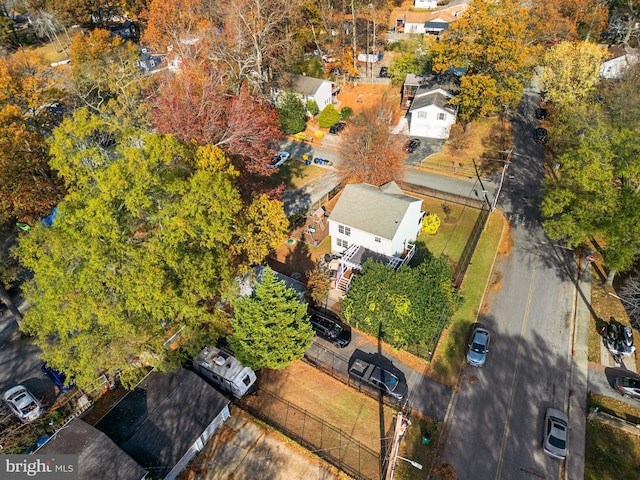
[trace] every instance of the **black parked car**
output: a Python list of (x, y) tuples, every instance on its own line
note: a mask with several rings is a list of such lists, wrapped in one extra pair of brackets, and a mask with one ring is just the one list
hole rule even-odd
[(329, 133), (334, 135), (338, 135), (346, 126), (346, 124), (342, 122), (340, 122), (330, 127)]
[(535, 118), (539, 120), (543, 120), (546, 119), (548, 113), (546, 109), (544, 108), (537, 108), (535, 111)]
[(413, 153), (416, 148), (421, 144), (421, 140), (415, 138), (408, 141), (405, 146), (405, 151), (408, 153)]
[(324, 310), (322, 311), (311, 311), (310, 321), (313, 329), (320, 337), (324, 338), (340, 348), (346, 347), (351, 341), (351, 329), (340, 321), (337, 317), (330, 312)]
[(640, 400), (640, 379), (622, 375), (614, 378), (614, 388), (618, 390), (623, 397), (628, 398), (632, 398)]
[(534, 137), (535, 142), (541, 144), (546, 144), (548, 141), (548, 132), (546, 129), (539, 127), (541, 128), (536, 128), (535, 132)]
[(379, 78), (388, 78), (388, 68), (384, 66), (380, 68)]

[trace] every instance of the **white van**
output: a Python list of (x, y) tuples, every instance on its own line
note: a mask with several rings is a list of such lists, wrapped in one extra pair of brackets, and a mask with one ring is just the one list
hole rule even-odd
[(240, 398), (255, 387), (256, 377), (255, 373), (251, 368), (244, 366), (233, 356), (215, 347), (205, 347), (193, 362), (193, 368), (195, 372), (218, 388), (224, 391), (232, 394), (235, 398)]

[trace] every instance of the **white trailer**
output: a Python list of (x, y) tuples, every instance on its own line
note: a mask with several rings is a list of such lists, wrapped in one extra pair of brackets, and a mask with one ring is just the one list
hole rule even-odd
[(233, 356), (215, 347), (205, 347), (193, 362), (193, 368), (195, 372), (218, 388), (224, 391), (232, 394), (235, 398), (240, 398), (254, 388), (256, 380), (256, 374), (251, 368), (244, 366)]

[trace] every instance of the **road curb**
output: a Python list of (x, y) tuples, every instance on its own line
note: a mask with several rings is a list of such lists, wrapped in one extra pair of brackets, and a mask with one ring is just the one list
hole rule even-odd
[(576, 286), (574, 301), (574, 314), (572, 318), (570, 347), (571, 361), (569, 388), (566, 409), (570, 419), (571, 427), (569, 431), (570, 447), (570, 453), (567, 457), (564, 473), (565, 480), (584, 478), (587, 401), (588, 365), (588, 347), (589, 325), (591, 318), (590, 300), (591, 296), (591, 267), (582, 252), (578, 260)]

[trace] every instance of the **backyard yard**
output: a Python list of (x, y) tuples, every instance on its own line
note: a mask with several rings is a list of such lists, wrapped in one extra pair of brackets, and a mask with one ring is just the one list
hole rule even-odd
[[(377, 465), (364, 465), (363, 460), (369, 458), (369, 463), (379, 461), (370, 457), (366, 451), (358, 451), (357, 447), (337, 438), (336, 432), (325, 426), (321, 433), (322, 424), (310, 417), (304, 418), (294, 409), (287, 409), (283, 401), (288, 401), (315, 417), (338, 429), (378, 454), (381, 448), (381, 439), (391, 437), (396, 411), (387, 406), (381, 407), (377, 401), (360, 393), (308, 364), (298, 361), (285, 369), (278, 371), (270, 370), (264, 371), (260, 379), (260, 389), (277, 393), (277, 398), (272, 395), (258, 392), (257, 396), (249, 399), (250, 404), (268, 416), (274, 418), (302, 436), (323, 443), (323, 448), (336, 448), (335, 455), (342, 451), (344, 461), (360, 462), (361, 471), (377, 478)], [(405, 437), (401, 443), (400, 456), (409, 456), (428, 468), (432, 461), (436, 449), (435, 432), (437, 428), (433, 420), (414, 415)], [(415, 469), (407, 469), (399, 463), (395, 478), (408, 480), (422, 478)], [(427, 446), (422, 443), (422, 432), (433, 433), (434, 441)]]

